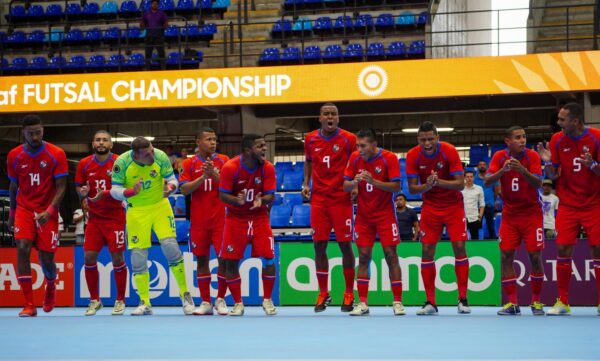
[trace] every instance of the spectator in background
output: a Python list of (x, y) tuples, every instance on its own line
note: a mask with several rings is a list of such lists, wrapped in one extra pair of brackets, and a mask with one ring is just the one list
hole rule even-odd
[(164, 31), (168, 25), (168, 19), (166, 14), (158, 8), (159, 0), (152, 0), (151, 2), (150, 9), (143, 14), (140, 24), (141, 29), (146, 29), (145, 46), (145, 50), (146, 68), (149, 69), (151, 61), (153, 50), (156, 49), (159, 57), (159, 61), (162, 69), (165, 69)]
[(417, 213), (411, 208), (407, 207), (407, 197), (401, 193), (396, 196), (395, 200), (396, 210), (396, 215), (400, 237), (401, 241), (416, 241), (419, 234), (420, 230), (419, 222)]
[(76, 245), (83, 245), (85, 237), (84, 236), (85, 233), (84, 228), (86, 221), (86, 215), (83, 209), (79, 208), (74, 211), (73, 216), (73, 223), (75, 226)]
[(181, 151), (181, 157), (177, 158), (173, 166), (174, 170), (175, 173), (180, 174), (183, 172), (183, 161), (188, 158), (188, 156), (189, 152), (188, 152), (187, 148), (182, 148)]
[(174, 166), (177, 159), (178, 159), (177, 155), (174, 150), (174, 148), (172, 145), (168, 145), (163, 149), (165, 149), (164, 152), (166, 153), (171, 164), (171, 166)]
[(543, 190), (542, 197), (543, 207), (543, 226), (546, 239), (551, 239), (556, 237), (555, 222), (555, 214), (558, 208), (559, 202), (559, 198), (552, 193), (553, 185), (552, 180), (548, 179), (545, 179), (542, 184)]
[(482, 187), (474, 184), (474, 171), (465, 171), (465, 186), (462, 191), (464, 202), (465, 213), (467, 220), (467, 225), (470, 235), (470, 239), (478, 239), (479, 228), (480, 230), (485, 207), (484, 193)]
[(477, 166), (477, 173), (474, 178), (474, 184), (483, 188), (485, 206), (484, 211), (484, 217), (488, 231), (488, 235), (487, 239), (496, 239), (497, 237), (495, 230), (495, 223), (494, 219), (495, 213), (495, 201), (500, 192), (500, 186), (498, 182), (496, 182), (488, 186), (484, 186), (485, 175), (488, 168), (486, 161), (480, 160)]

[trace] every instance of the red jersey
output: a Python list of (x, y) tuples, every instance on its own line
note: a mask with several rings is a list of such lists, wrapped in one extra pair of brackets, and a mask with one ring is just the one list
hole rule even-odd
[(253, 169), (247, 169), (242, 160), (242, 156), (239, 155), (226, 162), (221, 171), (219, 191), (237, 196), (242, 190), (246, 189), (246, 203), (242, 206), (234, 206), (226, 204), (228, 214), (244, 218), (260, 216), (268, 216), (267, 210), (267, 206), (263, 205), (257, 209), (251, 210), (255, 197), (259, 193), (265, 195), (275, 193), (276, 187), (275, 168), (269, 161), (265, 161), (264, 164), (258, 166)]
[[(89, 192), (88, 197), (91, 198), (95, 197), (98, 191), (110, 190), (112, 186), (111, 179), (113, 166), (118, 156), (112, 153), (110, 153), (105, 161), (101, 162), (97, 159), (95, 154), (86, 157), (80, 160), (78, 164), (75, 179), (75, 186), (82, 186), (88, 184), (89, 188)], [(125, 218), (125, 211), (122, 202), (115, 199), (109, 196), (106, 196), (97, 202), (88, 202), (89, 208), (89, 216), (90, 220), (98, 218), (98, 219), (121, 220)]]
[[(532, 215), (532, 210), (541, 211), (541, 206), (539, 190), (531, 185), (522, 174), (513, 169), (511, 169), (502, 174), (500, 181), (502, 198), (504, 202), (504, 208), (502, 212), (513, 215)], [(541, 161), (538, 153), (530, 149), (526, 149), (524, 153), (516, 158), (528, 171), (538, 177), (542, 177)], [(499, 171), (507, 160), (512, 159), (509, 150), (505, 149), (495, 153), (491, 160), (487, 175), (493, 174)]]
[[(435, 153), (431, 156), (425, 155), (422, 151), (420, 145), (414, 147), (407, 152), (406, 163), (406, 172), (408, 178), (418, 178), (421, 184), (426, 183), (428, 177), (431, 175), (432, 171), (436, 171), (439, 179), (446, 180), (453, 180), (455, 175), (464, 173), (463, 167), (458, 152), (454, 146), (445, 142), (439, 142)], [(463, 197), (461, 191), (445, 189), (440, 187), (435, 187), (422, 194), (423, 202), (441, 208), (449, 205), (453, 205), (458, 202), (463, 203)]]
[(349, 158), (352, 152), (356, 151), (356, 136), (348, 131), (338, 128), (334, 134), (328, 137), (322, 136), (320, 129), (308, 133), (305, 138), (305, 156), (306, 160), (311, 162), (312, 168), (312, 177), (311, 202), (325, 204), (330, 204), (333, 202), (346, 202), (350, 205), (350, 197), (348, 193), (343, 191), (343, 175)]
[[(195, 228), (205, 228), (207, 229), (222, 226), (225, 213), (225, 206), (219, 197), (219, 184), (214, 177), (208, 177), (191, 195), (191, 225)], [(180, 184), (184, 184), (202, 177), (204, 173), (202, 168), (207, 161), (198, 155), (185, 159), (182, 164), (182, 171), (179, 176), (179, 180)], [(214, 168), (220, 173), (224, 164), (230, 159), (225, 155), (215, 153), (209, 158), (213, 163)]]
[[(398, 159), (395, 154), (383, 149), (379, 149), (378, 153), (373, 157), (367, 161), (363, 159), (358, 151), (354, 151), (351, 156), (344, 174), (344, 178), (348, 180), (353, 180), (355, 176), (363, 171), (369, 171), (374, 179), (384, 182), (392, 182), (401, 180), (400, 169)], [(381, 190), (364, 181), (358, 182), (358, 215), (373, 217), (374, 214), (387, 213), (395, 214), (395, 206), (392, 193)]]
[(33, 212), (44, 212), (50, 204), (56, 193), (56, 184), (54, 180), (68, 175), (68, 166), (65, 153), (62, 149), (48, 142), (43, 142), (41, 147), (34, 154), (27, 151), (24, 145), (13, 148), (9, 153), (7, 159), (8, 178), (13, 182), (18, 183), (17, 204), (18, 206)]
[(560, 200), (560, 206), (574, 207), (579, 208), (588, 208), (591, 206), (600, 206), (600, 177), (594, 174), (589, 168), (582, 164), (580, 158), (582, 154), (589, 152), (595, 161), (600, 161), (600, 130), (593, 128), (585, 128), (582, 134), (577, 138), (570, 137), (562, 132), (558, 132), (553, 135), (549, 144), (549, 148), (552, 154), (552, 162), (555, 167), (560, 167), (559, 176), (557, 182), (557, 195)]

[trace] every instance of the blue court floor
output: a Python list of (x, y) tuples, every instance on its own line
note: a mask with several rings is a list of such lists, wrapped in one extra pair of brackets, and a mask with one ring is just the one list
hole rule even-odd
[(59, 308), (48, 314), (41, 313), (37, 318), (17, 318), (17, 308), (0, 308), (0, 360), (142, 360), (207, 359), (230, 360), (284, 359), (289, 360), (378, 360), (383, 359), (418, 360), (600, 360), (600, 317), (596, 315), (596, 307), (574, 308), (571, 317), (532, 317), (527, 307), (521, 317), (500, 317), (495, 315), (496, 307), (474, 307), (472, 315), (457, 315), (455, 307), (440, 307), (440, 315), (426, 317), (414, 315), (418, 307), (407, 307), (407, 316), (393, 317), (391, 308), (373, 306), (369, 317), (351, 317), (340, 312), (338, 307), (330, 307), (324, 313), (314, 314), (311, 307), (279, 307), (277, 316), (267, 318), (260, 307), (247, 307), (244, 317), (212, 316), (184, 316), (180, 308), (170, 307), (155, 307), (153, 316), (140, 317), (124, 316), (110, 316), (111, 307), (107, 307), (91, 318), (83, 316), (85, 308)]

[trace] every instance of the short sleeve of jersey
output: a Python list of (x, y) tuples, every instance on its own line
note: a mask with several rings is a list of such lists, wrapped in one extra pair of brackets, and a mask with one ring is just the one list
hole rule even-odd
[(167, 178), (173, 175), (174, 174), (170, 159), (169, 158), (163, 151), (155, 149), (155, 161), (159, 165), (161, 173), (162, 178)]
[(80, 186), (85, 183), (86, 179), (85, 178), (84, 171), (86, 163), (86, 158), (83, 158), (78, 164), (75, 177), (75, 184), (76, 186)]
[(452, 146), (448, 145), (446, 148), (447, 153), (447, 157), (449, 164), (449, 169), (450, 175), (453, 175), (464, 174), (464, 171), (462, 163), (460, 159), (460, 157), (456, 149)]
[(221, 170), (219, 186), (219, 191), (221, 192), (230, 194), (233, 193), (233, 180), (236, 170), (234, 166), (231, 161), (230, 161), (225, 164)]
[(68, 164), (64, 150), (63, 150), (59, 148), (54, 148), (53, 153), (52, 155), (55, 157), (56, 161), (56, 165), (53, 172), (54, 178), (59, 178), (64, 177), (68, 175)]
[[(268, 162), (264, 162), (264, 181), (263, 190), (264, 194), (271, 194), (275, 193), (276, 189), (276, 182), (275, 169), (272, 163)], [(222, 180), (222, 175), (221, 178)]]
[(400, 169), (399, 162), (395, 154), (394, 154), (390, 152), (384, 155), (387, 163), (388, 169), (388, 173), (389, 181), (391, 182), (400, 181), (401, 179)]
[(16, 152), (12, 151), (8, 153), (7, 162), (7, 169), (8, 177), (11, 181), (16, 183), (18, 182), (17, 175), (15, 171), (14, 164), (16, 160)]
[(357, 139), (356, 135), (352, 133), (348, 133), (348, 134), (346, 137), (347, 141), (348, 139), (348, 144), (350, 148), (349, 151), (350, 154), (354, 152), (356, 149), (356, 143)]
[(554, 167), (559, 167), (560, 163), (560, 154), (557, 148), (557, 143), (560, 136), (560, 135), (561, 134), (557, 133), (552, 136), (552, 137), (549, 143), (548, 147), (551, 153), (551, 160), (553, 164)]
[(183, 161), (182, 166), (183, 171), (179, 174), (179, 182), (180, 184), (184, 184), (193, 180), (192, 175), (192, 159), (194, 158), (188, 158)]
[(114, 164), (112, 172), (112, 177), (111, 179), (112, 185), (124, 186), (125, 184), (126, 162), (125, 157), (128, 153), (125, 153), (118, 157)]
[(344, 179), (349, 180), (349, 181), (353, 180), (356, 175), (357, 172), (356, 167), (356, 160), (357, 156), (359, 156), (358, 152), (355, 152), (351, 154), (351, 155), (345, 170), (344, 173)]
[(500, 152), (496, 152), (493, 156), (490, 162), (490, 165), (486, 173), (487, 174), (494, 174), (498, 172), (502, 167), (500, 163), (501, 154)]
[(530, 161), (531, 161), (530, 170), (531, 173), (539, 177), (541, 177), (542, 176), (541, 159), (538, 153), (530, 149), (529, 153)]
[(411, 150), (407, 153), (406, 162), (406, 170), (407, 178), (418, 178), (417, 156), (413, 150)]

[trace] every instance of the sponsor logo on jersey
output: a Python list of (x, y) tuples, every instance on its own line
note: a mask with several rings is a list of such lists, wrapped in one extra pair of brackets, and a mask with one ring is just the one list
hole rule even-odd
[(418, 169), (425, 169), (428, 167), (424, 165), (422, 165), (418, 167), (420, 168)]
[(254, 183), (257, 184), (261, 184), (262, 181), (260, 177), (256, 177), (254, 180)]
[(314, 151), (317, 152), (321, 151), (323, 149), (321, 148), (315, 148)]
[(381, 167), (377, 166), (375, 169), (375, 173), (378, 174), (380, 174), (382, 171)]
[(563, 152), (568, 152), (572, 149), (568, 148), (565, 148), (564, 147)]
[(155, 178), (157, 176), (157, 172), (154, 170), (153, 170), (148, 174), (152, 177)]
[(332, 149), (333, 149), (334, 152), (336, 152), (340, 149), (339, 145), (335, 144), (334, 144)]
[(21, 165), (22, 170), (23, 169), (28, 167), (28, 164), (23, 164), (25, 165)]
[(43, 168), (44, 168), (48, 165), (47, 164), (46, 162), (42, 160), (40, 163), (40, 167)]
[(90, 172), (92, 173), (89, 173), (90, 178), (91, 177), (95, 175), (97, 173), (93, 172)]

